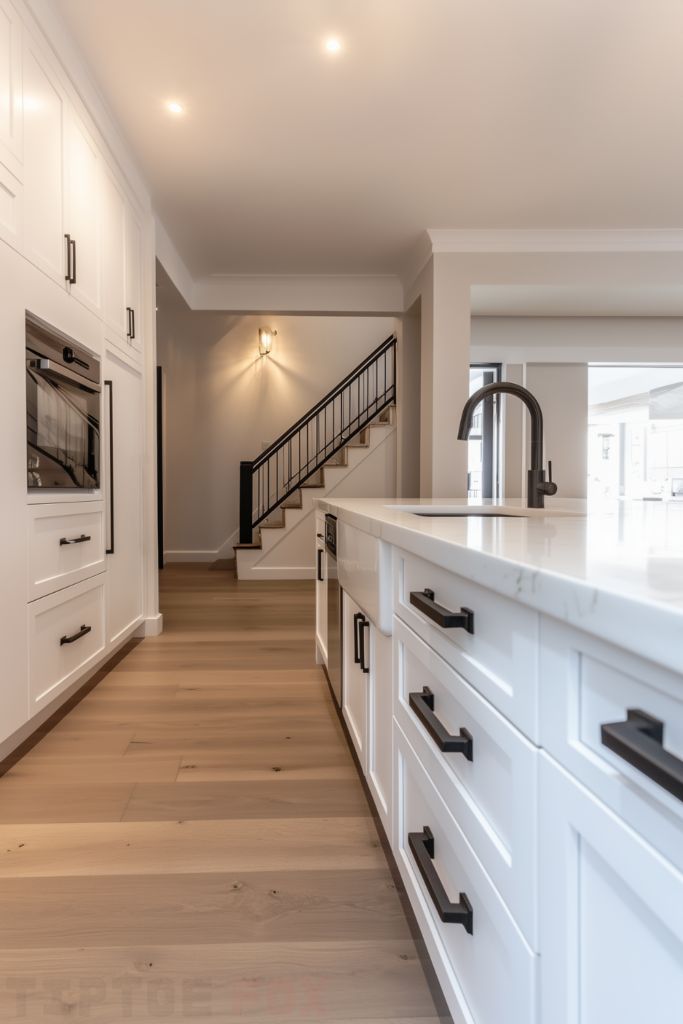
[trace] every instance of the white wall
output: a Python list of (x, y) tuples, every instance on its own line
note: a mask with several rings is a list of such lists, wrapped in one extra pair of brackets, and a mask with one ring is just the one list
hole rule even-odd
[[(157, 354), (164, 373), (165, 429), (165, 503), (164, 544), (167, 560), (206, 560), (232, 556), (232, 544), (238, 540), (239, 460), (251, 460), (295, 422), (395, 330), (392, 317), (247, 316), (191, 311), (159, 263), (158, 266)], [(271, 356), (258, 356), (258, 327), (276, 328)]]

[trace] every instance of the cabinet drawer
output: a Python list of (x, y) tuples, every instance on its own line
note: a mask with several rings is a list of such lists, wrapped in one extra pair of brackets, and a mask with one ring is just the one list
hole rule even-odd
[(637, 709), (662, 722), (664, 749), (683, 761), (683, 677), (548, 617), (541, 617), (541, 744), (579, 780), (675, 864), (683, 870), (683, 802), (647, 774), (602, 742), (602, 725), (626, 722), (628, 709)]
[(104, 520), (103, 503), (98, 501), (85, 503), (33, 505), (28, 507), (29, 597), (32, 601), (102, 572), (104, 568)]
[[(101, 574), (28, 605), (29, 663), (29, 714), (33, 715), (79, 677), (104, 652), (104, 588), (105, 574)], [(89, 631), (77, 636), (85, 627)]]
[[(394, 624), (394, 661), (399, 672), (395, 717), (417, 754), (431, 780), (507, 904), (530, 945), (537, 950), (537, 791), (538, 751), (499, 712), (396, 617)], [(425, 685), (433, 694), (433, 712), (451, 736), (458, 736), (462, 728), (471, 738), (471, 751), (442, 753), (424, 718), (424, 702), (410, 706), (410, 693), (420, 693)]]
[[(538, 742), (537, 689), (538, 614), (522, 605), (409, 553), (396, 551), (398, 564), (395, 568), (395, 612), (401, 618), (529, 738)], [(433, 591), (437, 603), (456, 613), (464, 606), (474, 612), (474, 633), (463, 628), (445, 628), (438, 625), (411, 604), (410, 595), (427, 589)]]
[[(536, 993), (537, 957), (525, 941), (507, 908), (424, 769), (411, 745), (395, 720), (394, 726), (398, 785), (397, 860), (406, 888), (455, 1022), (473, 1022), (477, 1024), (532, 1024), (536, 1019)], [(434, 836), (433, 860), (429, 861), (451, 902), (458, 902), (463, 892), (472, 906), (472, 934), (462, 924), (443, 921), (437, 911), (410, 844), (409, 834), (423, 834), (426, 825)]]
[(634, 1024), (649, 1020), (661, 1024), (680, 1024), (683, 995), (683, 875), (543, 752), (540, 761), (540, 815), (541, 981), (542, 1020), (560, 1024)]

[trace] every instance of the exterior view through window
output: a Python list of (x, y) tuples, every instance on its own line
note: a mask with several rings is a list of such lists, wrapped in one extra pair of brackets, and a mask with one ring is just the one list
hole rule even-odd
[[(498, 395), (485, 400), (477, 409), (473, 418), (472, 428), (468, 438), (468, 498), (484, 499), (498, 496), (499, 488), (498, 454), (499, 450), (499, 413), (500, 403)], [(501, 364), (472, 364), (470, 368), (469, 396), (482, 387), (501, 380)]]
[(683, 501), (683, 366), (590, 365), (588, 376), (588, 482), (587, 495), (589, 499), (624, 498), (661, 501), (676, 500)]

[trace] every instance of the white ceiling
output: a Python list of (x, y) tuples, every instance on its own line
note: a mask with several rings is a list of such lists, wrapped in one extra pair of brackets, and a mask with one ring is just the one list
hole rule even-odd
[[(683, 226), (683, 132), (681, 128), (683, 4), (677, 0), (267, 0), (52, 0), (109, 104), (149, 185), (154, 207), (194, 279), (220, 274), (398, 274), (424, 228), (674, 228)], [(343, 45), (338, 55), (328, 54), (323, 43), (334, 35)], [(172, 116), (165, 105), (174, 99), (185, 107), (182, 116)]]

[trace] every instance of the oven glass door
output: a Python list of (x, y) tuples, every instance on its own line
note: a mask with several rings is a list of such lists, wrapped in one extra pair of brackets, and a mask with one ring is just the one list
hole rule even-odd
[(27, 368), (27, 454), (28, 488), (99, 488), (100, 474), (100, 393), (49, 371)]

